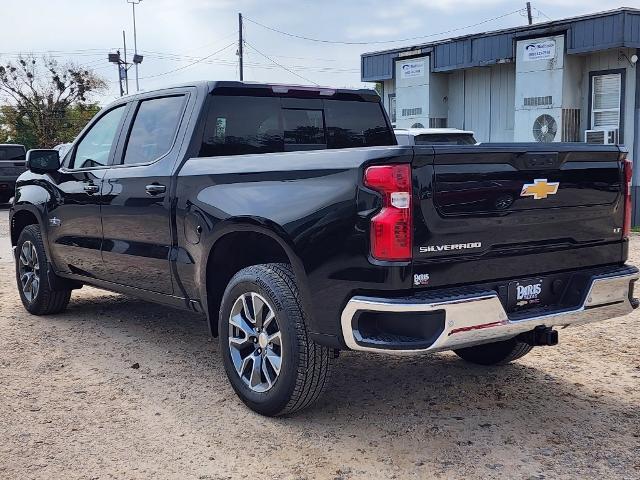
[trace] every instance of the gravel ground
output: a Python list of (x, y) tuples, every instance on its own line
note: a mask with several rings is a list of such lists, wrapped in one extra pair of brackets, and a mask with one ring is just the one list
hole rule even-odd
[[(403, 358), (344, 352), (338, 359), (331, 387), (320, 403), (292, 418), (267, 419), (250, 412), (236, 397), (225, 378), (216, 342), (209, 338), (204, 320), (198, 316), (86, 287), (74, 293), (68, 312), (47, 318), (31, 316), (24, 311), (17, 295), (9, 246), (6, 207), (0, 215), (0, 479), (195, 478), (199, 479), (274, 478), (294, 479), (447, 478), (640, 478), (640, 331), (639, 314), (560, 333), (560, 346), (539, 348), (513, 365), (494, 368), (473, 367), (449, 353)], [(633, 237), (631, 260), (640, 265), (640, 237)]]

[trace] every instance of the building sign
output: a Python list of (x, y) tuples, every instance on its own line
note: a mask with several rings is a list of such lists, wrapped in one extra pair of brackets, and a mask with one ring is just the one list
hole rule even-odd
[(553, 39), (548, 41), (530, 43), (525, 46), (524, 53), (523, 61), (551, 60), (555, 58), (556, 43)]
[(425, 75), (425, 61), (419, 61), (415, 62), (406, 63), (401, 66), (401, 78), (403, 79), (410, 78), (421, 77)]
[(421, 48), (417, 50), (412, 50), (404, 52), (399, 52), (398, 55), (399, 58), (407, 57), (412, 56), (420, 55), (422, 52)]

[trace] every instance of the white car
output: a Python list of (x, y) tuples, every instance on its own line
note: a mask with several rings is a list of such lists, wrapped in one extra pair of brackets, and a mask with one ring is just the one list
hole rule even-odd
[(473, 131), (468, 131), (451, 128), (410, 128), (404, 129), (396, 128), (394, 132), (399, 145), (474, 145), (478, 143), (475, 138)]

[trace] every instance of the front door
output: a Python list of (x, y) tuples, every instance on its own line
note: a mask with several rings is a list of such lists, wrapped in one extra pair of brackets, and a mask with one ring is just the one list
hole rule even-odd
[(113, 164), (108, 170), (104, 178), (102, 214), (104, 240), (102, 249), (104, 262), (104, 279), (110, 281), (165, 294), (173, 294), (171, 269), (172, 235), (170, 190), (172, 174), (185, 131), (180, 128), (188, 95), (184, 93), (144, 98), (137, 103), (128, 131), (127, 140), (118, 147)]
[(53, 263), (58, 271), (91, 277), (99, 276), (102, 265), (101, 247), (102, 241), (102, 229), (100, 213), (102, 179), (105, 174), (107, 166), (115, 151), (116, 141), (123, 123), (126, 105), (122, 104), (102, 114), (83, 135), (66, 157), (63, 166), (57, 174), (50, 176), (53, 184), (52, 194), (58, 197), (52, 204), (56, 206), (48, 211), (47, 228)]

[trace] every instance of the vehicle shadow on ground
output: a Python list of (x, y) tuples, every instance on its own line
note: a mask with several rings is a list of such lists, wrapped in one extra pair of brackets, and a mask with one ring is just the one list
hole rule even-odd
[[(555, 455), (575, 455), (569, 451), (574, 442), (585, 441), (602, 455), (612, 450), (625, 457), (624, 449), (633, 439), (633, 430), (639, 414), (638, 406), (618, 401), (614, 395), (562, 378), (576, 368), (571, 361), (571, 347), (567, 346), (559, 362), (567, 362), (563, 368), (534, 367), (547, 352), (557, 355), (551, 348), (534, 350), (532, 358), (501, 367), (481, 367), (467, 364), (450, 353), (403, 357), (343, 352), (335, 363), (334, 374), (326, 395), (312, 408), (287, 418), (264, 419), (265, 425), (282, 429), (302, 439), (327, 441), (328, 436), (354, 443), (356, 447), (383, 455), (385, 442), (398, 442), (409, 445), (427, 441), (429, 451), (454, 449), (453, 455), (464, 455), (464, 448), (511, 448), (536, 455), (546, 450)], [(58, 323), (71, 324), (88, 322), (115, 337), (126, 331), (126, 336), (137, 338), (136, 346), (150, 355), (166, 354), (167, 360), (184, 362), (193, 375), (208, 386), (201, 397), (194, 400), (193, 415), (201, 415), (201, 406), (216, 403), (221, 391), (239, 405), (225, 413), (238, 419), (254, 414), (240, 404), (229, 387), (223, 370), (217, 341), (210, 341), (206, 322), (202, 316), (172, 309), (119, 295), (99, 294), (74, 298), (67, 313), (54, 317)], [(211, 361), (195, 361), (193, 353), (212, 351)], [(185, 382), (175, 372), (162, 380), (176, 383)], [(612, 418), (629, 427), (611, 431)], [(588, 460), (583, 451), (580, 460)]]

